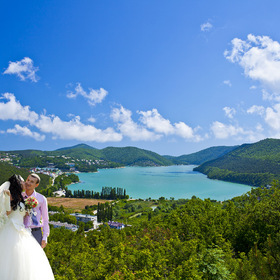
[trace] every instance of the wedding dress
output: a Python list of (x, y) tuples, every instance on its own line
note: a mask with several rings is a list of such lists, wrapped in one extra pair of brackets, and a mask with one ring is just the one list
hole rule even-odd
[(8, 189), (5, 182), (0, 188), (0, 280), (53, 280), (54, 278), (52, 270), (44, 251), (31, 234), (30, 230), (25, 228), (23, 222), (23, 218), (26, 212), (24, 208), (24, 204), (21, 202), (17, 209), (7, 216), (6, 212), (10, 207), (10, 197), (3, 192), (4, 189)]

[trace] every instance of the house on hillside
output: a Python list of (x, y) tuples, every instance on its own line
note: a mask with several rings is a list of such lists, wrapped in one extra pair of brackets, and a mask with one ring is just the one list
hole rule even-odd
[(93, 224), (93, 228), (96, 229), (103, 223), (98, 223), (97, 218), (97, 216), (92, 216), (92, 215), (76, 213), (74, 213), (70, 214), (70, 215), (75, 217), (78, 223), (78, 221), (80, 221), (86, 223), (91, 221)]
[(74, 232), (78, 230), (78, 226), (73, 224), (64, 223), (56, 221), (49, 221), (50, 226), (51, 225), (53, 225), (54, 229), (55, 228), (65, 227), (65, 228), (73, 231)]
[(112, 221), (109, 221), (108, 224), (110, 228), (117, 229), (122, 229), (126, 226), (122, 223)]

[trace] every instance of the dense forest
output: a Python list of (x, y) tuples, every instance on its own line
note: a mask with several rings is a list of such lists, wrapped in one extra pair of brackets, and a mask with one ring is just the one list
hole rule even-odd
[(75, 233), (65, 229), (52, 229), (48, 245), (45, 250), (55, 274), (56, 280), (77, 279), (172, 279), (250, 279), (271, 280), (280, 279), (280, 192), (279, 183), (274, 182), (273, 186), (268, 189), (257, 188), (246, 194), (228, 201), (220, 202), (204, 200), (194, 197), (181, 204), (174, 200), (160, 199), (157, 211), (152, 211), (152, 215), (135, 216), (133, 225), (122, 230), (114, 230), (105, 225), (98, 231), (90, 231), (85, 234), (82, 227)]
[(253, 144), (246, 144), (242, 145), (230, 152), (214, 160), (206, 162), (195, 168), (194, 170), (204, 173), (211, 179), (216, 179), (233, 182), (242, 183), (254, 186), (269, 185), (274, 179), (279, 180), (280, 178), (280, 139), (266, 139)]
[[(80, 172), (91, 172), (96, 171), (97, 168), (111, 168), (125, 166), (153, 166), (172, 165), (173, 162), (156, 153), (146, 150), (133, 147), (108, 147), (100, 150), (84, 144), (80, 144), (72, 147), (59, 149), (54, 151), (23, 150), (17, 151), (9, 151), (10, 154), (18, 155), (14, 163), (16, 163), (23, 167), (46, 167), (51, 163), (61, 170), (69, 170), (69, 166), (64, 164), (72, 161)], [(88, 164), (89, 161), (94, 161), (94, 164)]]
[(215, 147), (211, 147), (192, 154), (177, 156), (178, 157), (172, 156), (163, 156), (166, 158), (170, 160), (175, 164), (186, 164), (199, 165), (205, 162), (216, 159), (232, 151), (238, 147), (239, 146), (217, 146)]

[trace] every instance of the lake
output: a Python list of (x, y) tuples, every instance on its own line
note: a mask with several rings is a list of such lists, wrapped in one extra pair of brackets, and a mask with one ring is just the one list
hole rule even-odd
[(101, 192), (103, 186), (121, 188), (126, 189), (126, 193), (132, 198), (137, 199), (137, 198), (146, 199), (148, 198), (157, 199), (162, 196), (166, 198), (174, 197), (175, 199), (184, 198), (191, 198), (192, 196), (196, 196), (202, 199), (209, 198), (219, 200), (226, 200), (245, 193), (251, 190), (251, 186), (208, 179), (206, 175), (193, 171), (194, 165), (180, 165), (178, 166), (150, 167), (129, 167), (114, 169), (101, 169), (96, 173), (78, 173), (81, 183), (69, 185), (69, 189), (73, 192), (75, 190), (88, 190), (96, 192)]

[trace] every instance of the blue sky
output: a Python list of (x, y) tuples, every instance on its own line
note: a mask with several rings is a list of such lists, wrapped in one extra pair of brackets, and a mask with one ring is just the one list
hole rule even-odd
[(199, 1), (150, 1), (116, 0), (95, 1), (50, 0), (46, 1), (2, 1), (0, 5), (1, 37), (0, 68), (0, 150), (36, 149), (51, 150), (83, 143), (97, 148), (133, 146), (154, 151), (160, 154), (179, 155), (192, 153), (211, 146), (232, 145), (256, 142), (265, 138), (280, 138), (280, 34), (279, 1)]

